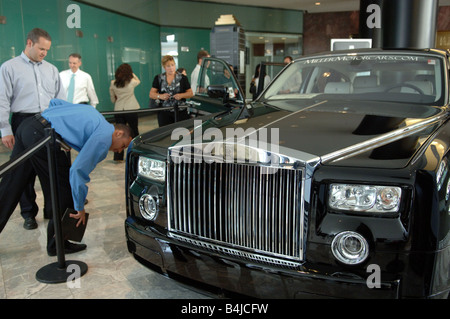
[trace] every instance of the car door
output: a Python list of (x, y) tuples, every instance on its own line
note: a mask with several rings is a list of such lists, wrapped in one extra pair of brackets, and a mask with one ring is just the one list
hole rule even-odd
[(212, 58), (204, 58), (202, 64), (198, 78), (197, 88), (193, 97), (187, 102), (191, 114), (198, 116), (226, 111), (232, 108), (240, 107), (244, 107), (245, 96), (237, 80), (232, 66), (222, 59)]

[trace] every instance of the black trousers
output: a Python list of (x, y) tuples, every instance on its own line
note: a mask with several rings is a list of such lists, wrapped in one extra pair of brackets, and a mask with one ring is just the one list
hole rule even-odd
[[(32, 177), (30, 177), (29, 183), (24, 187), (22, 196), (20, 200), (21, 214), (24, 219), (31, 217), (36, 217), (39, 209), (36, 203), (36, 194), (34, 188), (36, 173), (34, 173)], [(11, 125), (14, 136), (15, 135), (20, 124), (27, 118), (34, 116), (37, 113), (13, 113), (11, 119)], [(51, 214), (51, 206), (44, 205), (44, 215)]]
[[(157, 114), (158, 123), (159, 127), (165, 126), (170, 124), (175, 123), (175, 112), (167, 111), (159, 111)], [(182, 121), (188, 119), (189, 119), (189, 115), (185, 109), (184, 110), (180, 110), (178, 111), (178, 115), (177, 122)]]
[[(133, 136), (133, 138), (139, 135), (138, 124), (138, 114), (136, 113), (129, 113), (127, 114), (123, 114), (115, 115), (115, 122), (118, 124), (128, 124), (132, 130), (133, 132), (132, 138)], [(114, 152), (114, 160), (123, 160), (124, 158), (124, 153), (123, 151), (119, 153), (118, 152)]]
[[(34, 174), (37, 174), (44, 194), (44, 198), (51, 199), (51, 193), (48, 162), (47, 148), (43, 147), (29, 159), (14, 169), (7, 172), (0, 181), (0, 233), (3, 229), (20, 201), (24, 187), (34, 178)], [(10, 158), (14, 158), (41, 140), (46, 137), (45, 126), (35, 117), (29, 117), (20, 124), (15, 135), (15, 144)], [(56, 174), (59, 205), (59, 212), (61, 217), (66, 208), (73, 208), (73, 201), (69, 179), (70, 161), (65, 152), (61, 150), (57, 143), (56, 148), (56, 162), (57, 170)], [(54, 228), (52, 219), (49, 220), (47, 232), (47, 249), (55, 249)]]

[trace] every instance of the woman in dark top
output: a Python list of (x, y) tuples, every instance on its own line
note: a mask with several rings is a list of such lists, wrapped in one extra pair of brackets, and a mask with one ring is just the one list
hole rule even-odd
[(158, 123), (160, 127), (166, 125), (170, 124), (175, 122), (175, 112), (177, 112), (177, 121), (185, 120), (189, 117), (186, 109), (178, 111), (176, 107), (181, 104), (187, 99), (194, 95), (187, 77), (176, 71), (176, 66), (173, 56), (167, 55), (162, 58), (162, 65), (165, 71), (164, 73), (157, 75), (154, 79), (152, 87), (149, 95), (151, 99), (155, 100), (158, 107), (175, 107), (175, 110), (171, 108), (170, 110), (158, 112)]

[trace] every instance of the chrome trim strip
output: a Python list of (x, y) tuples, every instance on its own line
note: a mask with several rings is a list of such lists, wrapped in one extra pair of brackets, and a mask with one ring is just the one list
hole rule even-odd
[[(173, 162), (173, 159), (176, 159), (176, 163), (182, 162), (193, 163), (201, 163), (205, 161), (211, 162), (224, 163), (250, 164), (278, 168), (290, 168), (294, 169), (299, 165), (303, 166), (305, 165), (316, 166), (320, 161), (320, 157), (315, 155), (280, 146), (278, 148), (278, 152), (266, 150), (248, 145), (244, 143), (225, 141), (185, 144), (178, 144), (169, 148), (168, 157), (168, 161)], [(233, 150), (233, 159), (227, 158), (227, 150)], [(214, 151), (218, 151), (217, 155)]]
[(335, 162), (349, 158), (385, 145), (417, 133), (433, 124), (443, 120), (447, 115), (443, 112), (440, 114), (427, 119), (390, 132), (368, 140), (334, 152), (325, 155), (321, 157), (323, 163)]
[(265, 256), (260, 254), (222, 246), (216, 244), (212, 244), (202, 240), (198, 240), (172, 233), (169, 233), (169, 237), (179, 241), (193, 245), (222, 255), (242, 258), (253, 261), (284, 267), (291, 269), (296, 269), (300, 267), (301, 263), (297, 261), (292, 261), (274, 257), (269, 256)]

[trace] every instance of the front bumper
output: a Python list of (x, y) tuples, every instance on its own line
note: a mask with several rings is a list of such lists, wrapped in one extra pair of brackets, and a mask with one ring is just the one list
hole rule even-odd
[(185, 243), (179, 242), (167, 236), (164, 231), (154, 227), (141, 225), (138, 220), (132, 217), (128, 217), (125, 222), (125, 226), (128, 246), (129, 251), (173, 279), (188, 279), (190, 285), (198, 284), (196, 288), (203, 289), (218, 295), (236, 294), (259, 298), (360, 298), (383, 298), (394, 299), (399, 297), (400, 285), (400, 280), (382, 282), (380, 288), (369, 288), (365, 279), (338, 277), (334, 274), (317, 271), (316, 267), (303, 267), (299, 269), (285, 269), (273, 267), (223, 256)]

